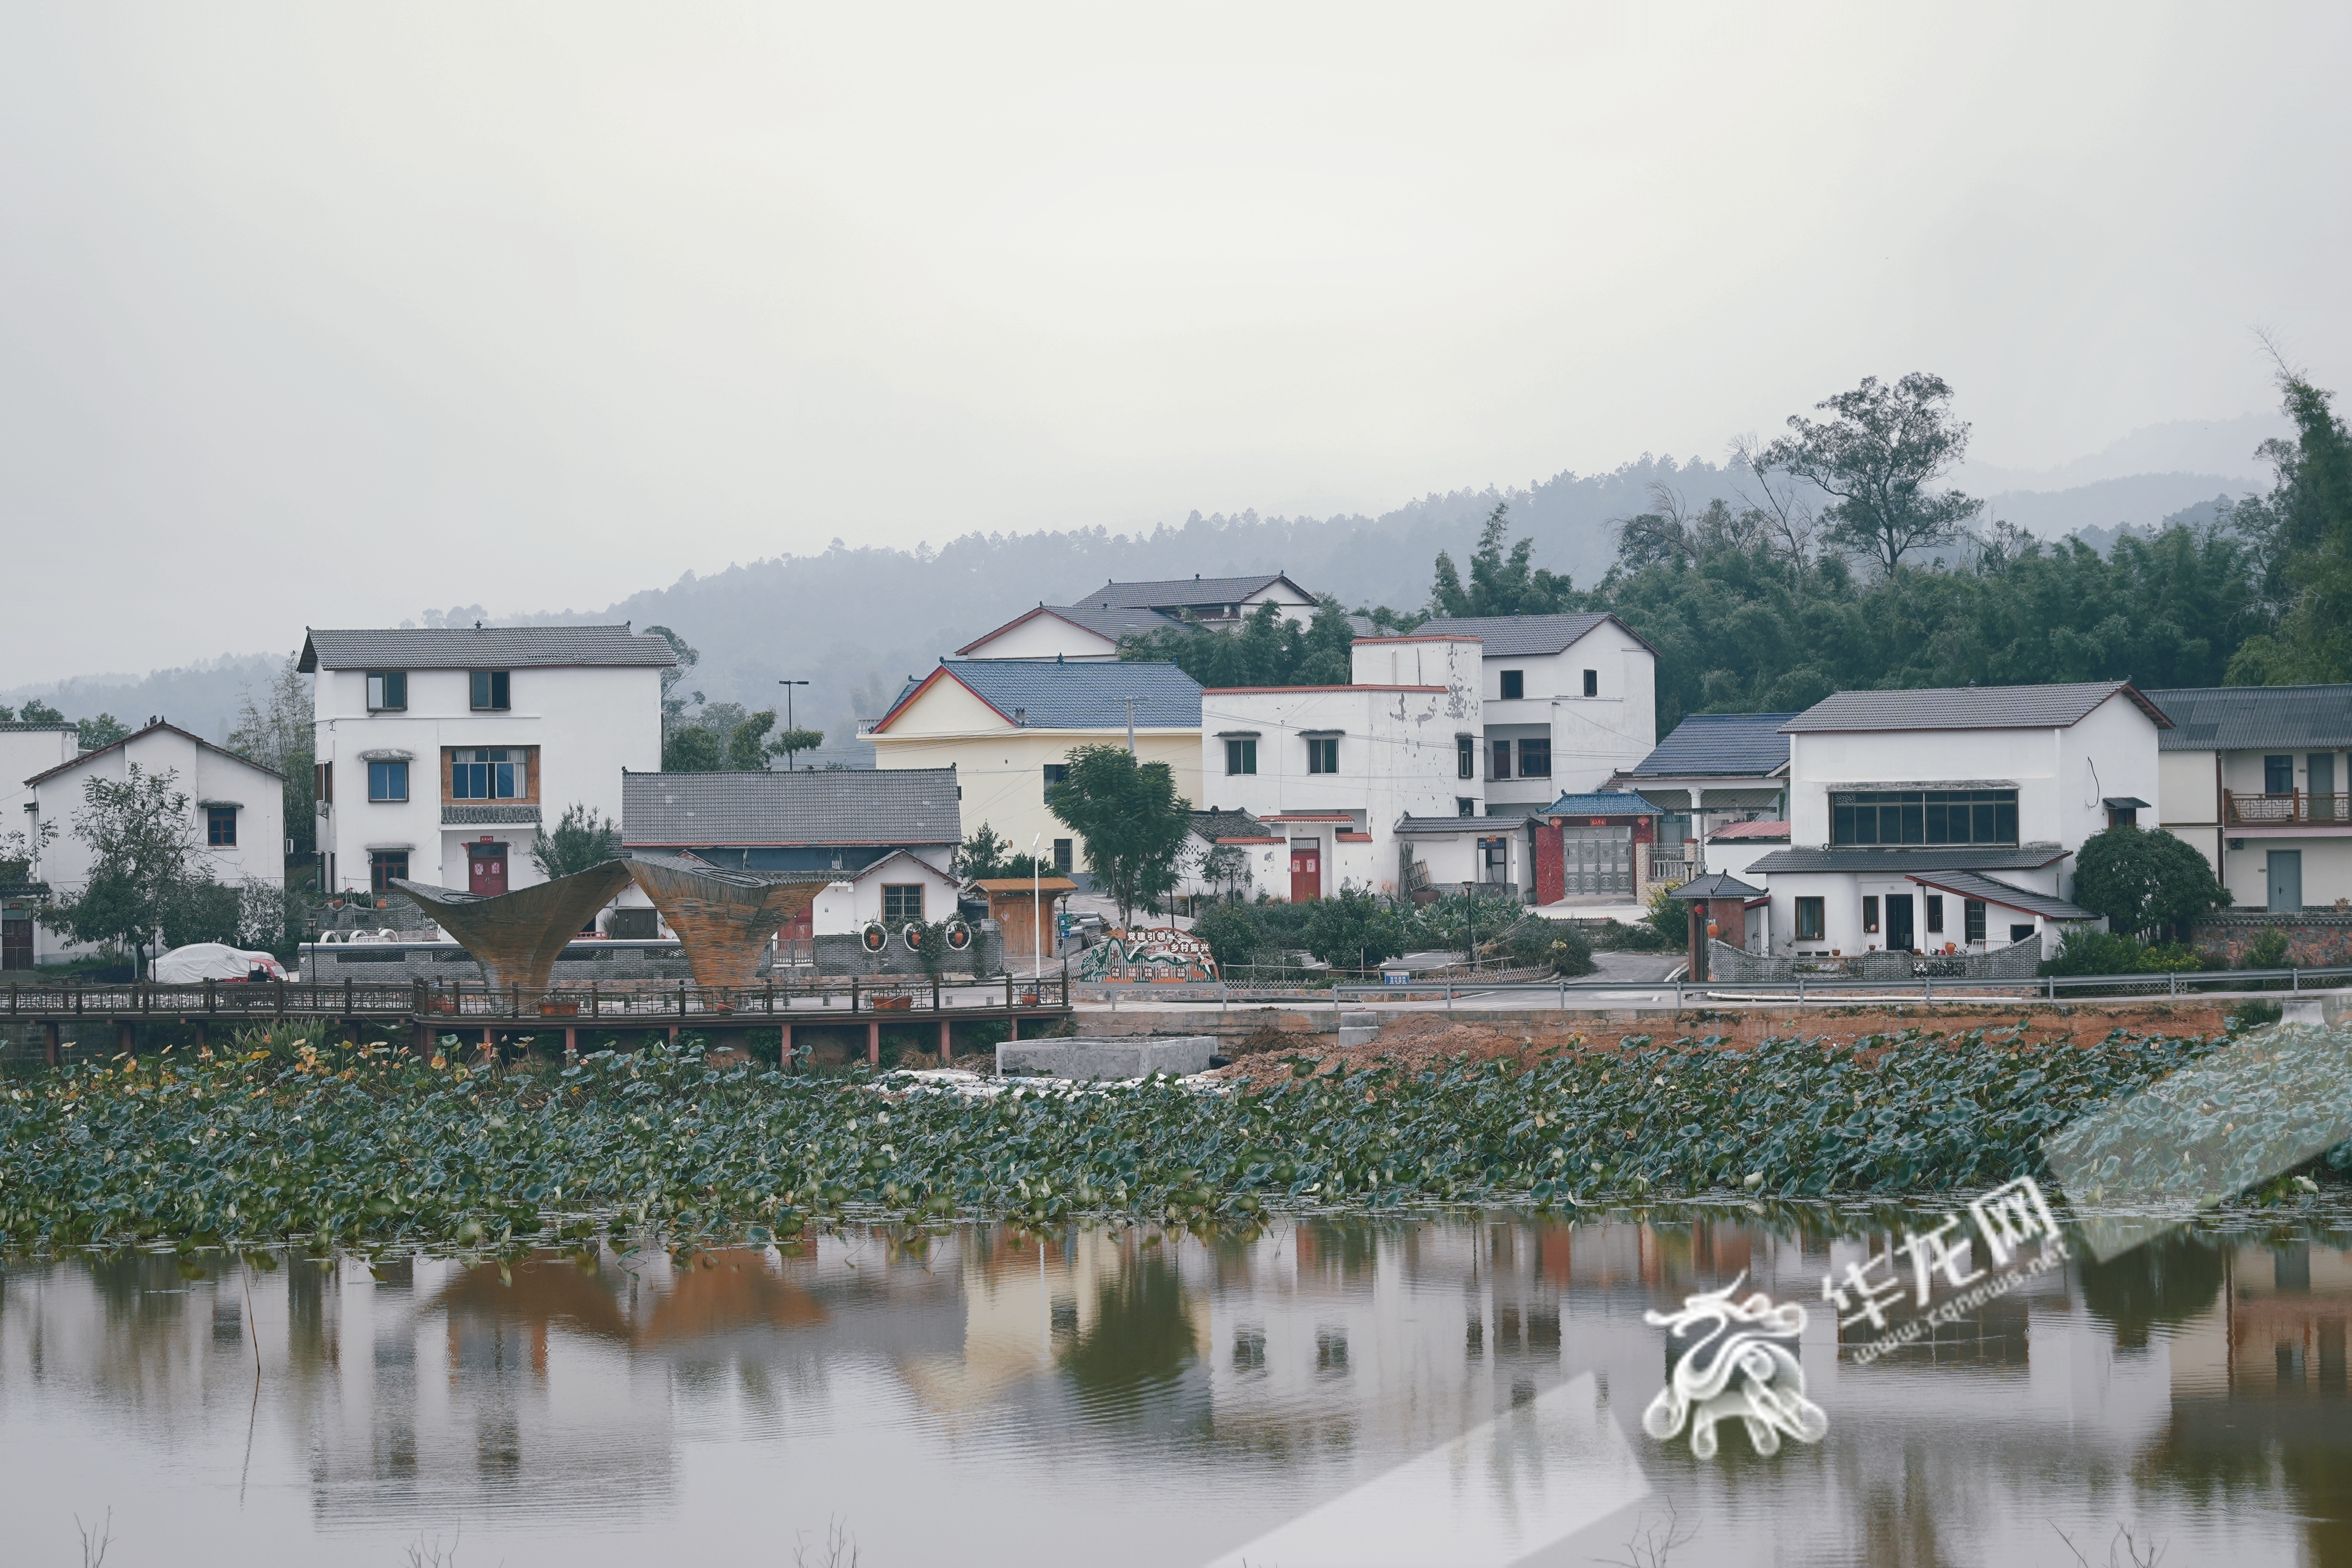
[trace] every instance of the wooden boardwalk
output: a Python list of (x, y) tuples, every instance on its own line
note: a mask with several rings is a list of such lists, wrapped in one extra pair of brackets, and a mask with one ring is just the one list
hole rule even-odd
[(1047, 1023), (1071, 1015), (1068, 977), (1053, 973), (1043, 977), (931, 981), (923, 977), (857, 976), (767, 982), (748, 987), (704, 987), (688, 981), (556, 984), (541, 993), (462, 982), (205, 982), (198, 984), (10, 984), (0, 1020), (45, 1026), (47, 1059), (58, 1061), (63, 1029), (71, 1025), (110, 1024), (124, 1049), (141, 1024), (190, 1025), (204, 1041), (214, 1025), (231, 1026), (322, 1021), (357, 1039), (369, 1029), (406, 1029), (421, 1049), (443, 1034), (478, 1036), (487, 1045), (501, 1035), (563, 1033), (566, 1051), (577, 1049), (581, 1030), (723, 1033), (779, 1028), (787, 1053), (798, 1028), (864, 1028), (868, 1060), (878, 1064), (882, 1026), (920, 1023), (936, 1027), (940, 1058), (950, 1057), (956, 1023), (1003, 1022), (1016, 1039), (1024, 1023)]

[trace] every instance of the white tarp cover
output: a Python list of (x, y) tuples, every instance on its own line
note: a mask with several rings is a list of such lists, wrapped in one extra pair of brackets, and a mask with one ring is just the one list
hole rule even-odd
[(224, 943), (193, 943), (173, 949), (157, 958), (152, 964), (152, 978), (160, 984), (195, 984), (206, 980), (247, 980), (256, 969), (264, 970), (270, 978), (284, 979), (287, 973), (278, 961), (268, 952), (239, 950)]

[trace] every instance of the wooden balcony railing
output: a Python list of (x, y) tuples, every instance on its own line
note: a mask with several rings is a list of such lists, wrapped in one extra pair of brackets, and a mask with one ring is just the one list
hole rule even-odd
[(2303, 791), (2252, 794), (2223, 791), (2224, 822), (2234, 827), (2352, 826), (2352, 794), (2333, 793), (2318, 794)]

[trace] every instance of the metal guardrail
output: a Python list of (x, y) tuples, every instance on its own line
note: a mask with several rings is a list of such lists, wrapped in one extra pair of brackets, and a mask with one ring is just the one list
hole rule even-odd
[(1053, 975), (964, 981), (856, 976), (775, 982), (743, 987), (704, 987), (684, 981), (552, 985), (541, 993), (463, 982), (415, 981), (243, 982), (9, 984), (0, 1018), (115, 1020), (211, 1018), (385, 1018), (617, 1022), (701, 1020), (739, 1024), (766, 1016), (807, 1023), (812, 1011), (880, 1020), (898, 1015), (975, 1015), (1069, 1010), (1071, 987), (1066, 976)]
[[(1445, 1000), (1503, 994), (1558, 996), (1563, 1008), (1568, 995), (1580, 993), (1672, 992), (1679, 1008), (1692, 996), (1719, 997), (1726, 994), (1760, 1000), (1783, 997), (1798, 1001), (1911, 997), (1931, 1002), (1940, 994), (1957, 999), (1969, 993), (2063, 1000), (2068, 993), (2177, 997), (2209, 991), (2273, 991), (2282, 981), (2288, 994), (2352, 986), (2352, 965), (2300, 969), (2173, 972), (2095, 976), (1969, 977), (1922, 975), (1878, 982), (1827, 976), (1801, 978), (1791, 982), (1750, 982), (1664, 980), (1658, 982), (1567, 980), (1538, 984), (1454, 984), (1443, 987)], [(1334, 986), (1332, 994), (1393, 999), (1442, 989), (1435, 985), (1374, 986)]]

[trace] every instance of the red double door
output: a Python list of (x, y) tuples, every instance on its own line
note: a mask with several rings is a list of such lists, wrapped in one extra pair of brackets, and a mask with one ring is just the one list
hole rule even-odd
[(468, 891), (478, 896), (496, 896), (508, 892), (508, 845), (504, 843), (478, 843), (467, 845), (468, 870)]
[(1291, 902), (1318, 900), (1320, 896), (1320, 851), (1319, 841), (1294, 842), (1290, 851)]

